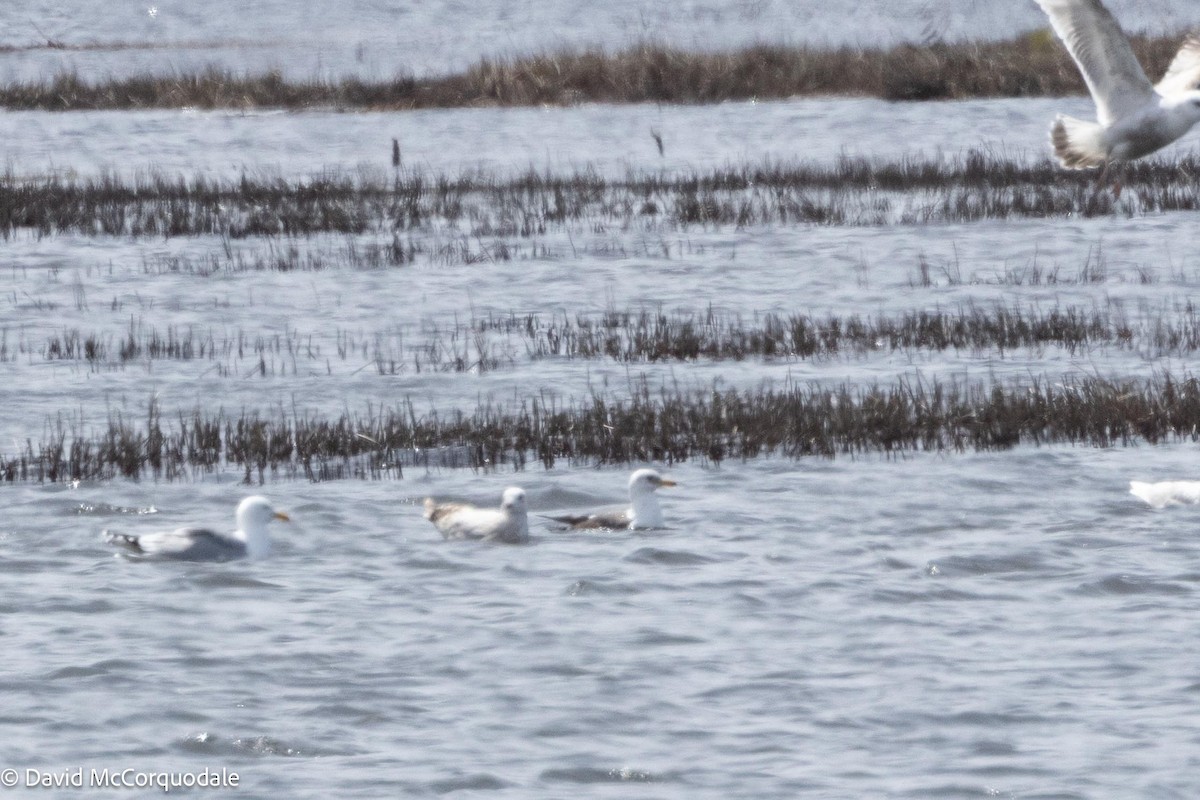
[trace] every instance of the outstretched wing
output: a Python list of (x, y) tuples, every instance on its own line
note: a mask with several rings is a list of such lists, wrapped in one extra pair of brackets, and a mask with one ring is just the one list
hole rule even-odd
[(1200, 34), (1193, 33), (1187, 37), (1159, 83), (1155, 87), (1160, 94), (1167, 96), (1187, 91), (1200, 89)]
[(1136, 112), (1154, 99), (1155, 89), (1134, 55), (1127, 38), (1109, 11), (1097, 0), (1036, 0), (1049, 17), (1052, 26), (1079, 67), (1097, 108), (1098, 121), (1106, 126), (1121, 118)]

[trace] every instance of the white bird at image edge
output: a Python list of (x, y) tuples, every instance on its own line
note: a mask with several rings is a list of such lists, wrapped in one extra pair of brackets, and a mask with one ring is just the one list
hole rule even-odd
[(1166, 481), (1150, 483), (1148, 482), (1130, 481), (1130, 493), (1139, 498), (1154, 508), (1161, 508), (1171, 505), (1179, 505), (1200, 503), (1200, 481)]

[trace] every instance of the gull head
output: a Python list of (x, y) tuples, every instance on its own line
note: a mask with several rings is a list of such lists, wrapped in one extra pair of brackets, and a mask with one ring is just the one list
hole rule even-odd
[(246, 531), (253, 529), (262, 529), (273, 520), (290, 521), (289, 517), (284, 513), (275, 510), (268, 499), (261, 496), (251, 496), (242, 500), (237, 509), (236, 516), (239, 530)]
[(639, 469), (632, 473), (629, 480), (629, 489), (631, 496), (647, 495), (662, 487), (673, 487), (677, 484), (672, 480), (667, 479), (654, 469)]
[(238, 530), (244, 539), (247, 556), (252, 559), (264, 558), (270, 554), (271, 546), (266, 527), (272, 520), (291, 521), (287, 515), (274, 509), (269, 500), (261, 496), (253, 496), (243, 499), (237, 508), (236, 517)]
[(504, 490), (502, 497), (501, 510), (511, 515), (523, 515), (527, 514), (526, 494), (523, 489), (516, 487), (509, 487)]

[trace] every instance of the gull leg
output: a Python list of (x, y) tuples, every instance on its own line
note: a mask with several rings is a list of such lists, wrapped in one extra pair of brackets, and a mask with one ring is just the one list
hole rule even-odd
[[(1098, 179), (1097, 184), (1098, 189), (1107, 186), (1111, 189), (1114, 200), (1119, 199), (1122, 191), (1122, 167), (1119, 163), (1114, 170), (1112, 160), (1106, 160)], [(1109, 181), (1110, 172), (1116, 173), (1110, 184)]]

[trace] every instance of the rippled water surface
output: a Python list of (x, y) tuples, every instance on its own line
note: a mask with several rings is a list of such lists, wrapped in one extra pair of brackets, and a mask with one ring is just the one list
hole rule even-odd
[[(0, 769), (41, 770), (237, 771), (244, 797), (1193, 798), (1200, 792), (1196, 508), (1147, 509), (1127, 493), (1129, 480), (1200, 478), (1194, 441), (1106, 448), (1025, 443), (1008, 451), (656, 464), (680, 484), (662, 493), (668, 530), (577, 535), (557, 531), (540, 515), (622, 502), (630, 466), (561, 459), (551, 468), (440, 469), (409, 465), (381, 480), (306, 481), (266, 469), (264, 485), (248, 487), (238, 466), (187, 472), (184, 479), (3, 485), (0, 520)], [(196, 409), (238, 414), (352, 414), (408, 402), (419, 414), (551, 398), (566, 405), (597, 393), (624, 398), (635, 386), (700, 388), (1064, 381), (1083, 375), (1135, 379), (1189, 371), (1189, 353), (1147, 344), (1157, 321), (1188, 317), (1200, 277), (1194, 212), (945, 223), (672, 225), (585, 220), (530, 235), (482, 233), (464, 221), (405, 232), (423, 249), (411, 263), (384, 267), (350, 263), (391, 233), (232, 238), (108, 236), (17, 231), (0, 249), (0, 459), (64, 432), (85, 439), (156, 408), (169, 427)], [(711, 106), (458, 110), (404, 114), (0, 113), (0, 156), (14, 175), (309, 178), (318, 172), (389, 177), (391, 138), (402, 142), (406, 174), (678, 174), (786, 160), (830, 164), (843, 155), (952, 161), (977, 148), (1026, 164), (1045, 156), (1047, 123), (1058, 111), (1087, 115), (1085, 98), (897, 105), (859, 98)], [(854, 26), (815, 3), (682, 5), (667, 12), (634, 3), (581, 6), (349, 3), (314, 27), (312, 4), (143, 4), (134, 10), (30, 3), (0, 11), (1, 79), (68, 67), (117, 73), (211, 63), (251, 71), (273, 64), (298, 75), (437, 71), (491, 54), (658, 37), (686, 46), (774, 39), (845, 42), (848, 30), (876, 40), (1007, 35), (1043, 24), (1032, 1), (1013, 11), (980, 3), (858, 4)], [(650, 361), (534, 356), (517, 333), (474, 334), (470, 323), (528, 315), (564, 321), (637, 310), (755, 322), (770, 313), (885, 318), (915, 311), (1087, 308), (1128, 321), (1132, 342), (1008, 349), (878, 350), (820, 358)], [(232, 525), (232, 507), (249, 491), (266, 493), (293, 521), (274, 526), (275, 552), (261, 563), (148, 564), (113, 554), (100, 531), (144, 532), (187, 524)], [(442, 541), (419, 509), (425, 495), (493, 506), (508, 484), (528, 491), (534, 540), (524, 547)], [(61, 348), (88, 337), (115, 354), (123, 341), (154, 336), (205, 347), (184, 357), (93, 358)], [(1142, 28), (1172, 30), (1197, 20), (1190, 7), (1142, 2)], [(917, 216), (930, 195), (867, 193), (868, 201)], [(75, 46), (117, 41), (154, 44), (130, 50), (26, 48), (46, 38)], [(280, 269), (270, 264), (313, 253), (322, 268)], [(37, 796), (80, 797), (79, 789), (41, 789)], [(1137, 16), (1132, 3), (1111, 3), (1122, 20)], [(1190, 155), (1195, 134), (1164, 154)]]
[(516, 547), (440, 542), (413, 503), (427, 491), (489, 503), (514, 479), (527, 489), (534, 513), (619, 500), (623, 473), (563, 469), (512, 476), (434, 473), (390, 483), (273, 484), (270, 493), (293, 516), (269, 562), (199, 565), (136, 563), (110, 555), (97, 537), (101, 527), (140, 531), (188, 520), (221, 520), (240, 491), (235, 485), (119, 485), (6, 489), (2, 561), (6, 762), (54, 770), (77, 766), (237, 770), (249, 794), (373, 796), (395, 791), (421, 797), (468, 789), (482, 796), (761, 796), (1021, 797), (1188, 796), (1196, 790), (1194, 601), (1200, 569), (1192, 510), (1147, 511), (1124, 493), (1126, 479), (1188, 471), (1190, 448), (1050, 449), (991, 455), (800, 463), (766, 460), (714, 469), (685, 464), (670, 471), (681, 485), (665, 499), (671, 530), (567, 536), (536, 520), (532, 544)]

